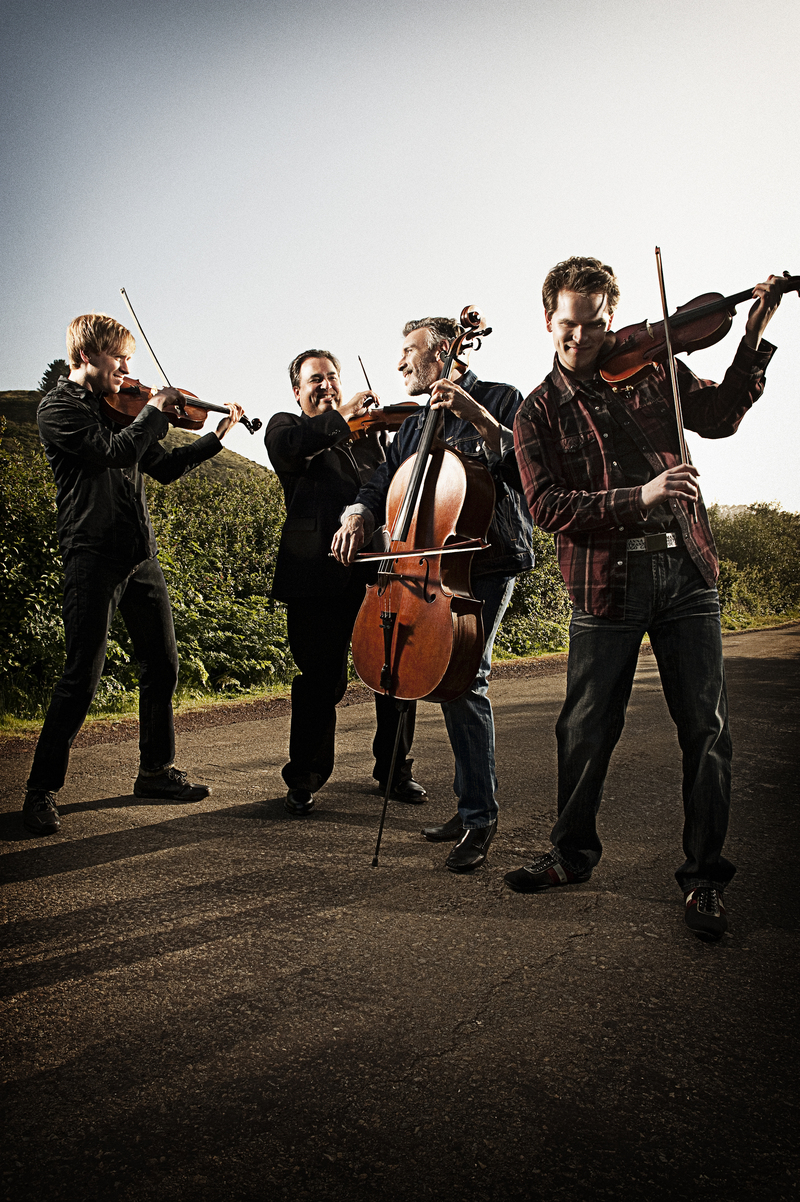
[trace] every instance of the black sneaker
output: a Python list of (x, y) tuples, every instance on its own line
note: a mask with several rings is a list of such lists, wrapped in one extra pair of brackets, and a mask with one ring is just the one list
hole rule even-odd
[(529, 865), (506, 874), (504, 879), (511, 889), (518, 892), (537, 892), (555, 887), (586, 882), (592, 875), (592, 869), (581, 872), (577, 872), (564, 866), (551, 851), (539, 857)]
[(50, 835), (58, 832), (60, 828), (60, 819), (55, 803), (55, 795), (51, 792), (40, 790), (27, 790), (22, 810), (23, 822), (26, 829), (35, 835), (44, 836)]
[(197, 802), (209, 796), (212, 790), (208, 786), (188, 783), (187, 773), (170, 766), (165, 771), (156, 775), (142, 774), (141, 769), (134, 786), (134, 797), (158, 800), (170, 800), (180, 802)]
[(308, 789), (289, 789), (284, 805), (285, 810), (289, 813), (295, 816), (304, 816), (310, 813), (314, 808), (315, 804), (313, 794)]
[(685, 894), (685, 924), (691, 931), (706, 941), (717, 941), (722, 937), (728, 926), (722, 895), (716, 888), (701, 886)]

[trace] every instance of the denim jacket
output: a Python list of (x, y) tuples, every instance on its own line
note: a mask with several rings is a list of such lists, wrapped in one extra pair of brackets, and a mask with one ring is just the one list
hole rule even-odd
[[(532, 542), (532, 522), (523, 493), (514, 451), (512, 427), (515, 415), (523, 399), (518, 390), (506, 384), (481, 381), (469, 370), (457, 383), (495, 417), (502, 427), (500, 455), (487, 448), (480, 434), (472, 424), (447, 410), (443, 411), (443, 440), (451, 448), (484, 464), (492, 474), (496, 496), (494, 513), (488, 534), (489, 548), (475, 555), (472, 564), (472, 576), (501, 575), (514, 576), (533, 567), (535, 560)], [(363, 513), (367, 510), (377, 526), (385, 522), (385, 505), (390, 482), (400, 465), (417, 450), (429, 404), (405, 421), (389, 447), (386, 461), (359, 491), (355, 503), (345, 513)], [(367, 537), (371, 534), (367, 520)]]

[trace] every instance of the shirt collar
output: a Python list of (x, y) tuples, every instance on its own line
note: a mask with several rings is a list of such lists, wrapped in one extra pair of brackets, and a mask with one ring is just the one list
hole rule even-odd
[(100, 398), (91, 390), (65, 377), (61, 377), (57, 383), (55, 390), (61, 393), (65, 393), (74, 399), (87, 400), (97, 402)]
[(575, 400), (578, 394), (582, 392), (586, 395), (597, 397), (601, 396), (600, 390), (597, 385), (600, 381), (596, 381), (596, 377), (586, 382), (579, 380), (561, 364), (557, 354), (554, 357), (553, 371), (550, 375), (557, 391), (560, 404), (565, 404)]

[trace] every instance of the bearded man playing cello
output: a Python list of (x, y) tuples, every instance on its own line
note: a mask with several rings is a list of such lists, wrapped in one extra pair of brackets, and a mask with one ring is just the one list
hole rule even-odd
[[(731, 751), (717, 588), (718, 561), (694, 466), (682, 461), (669, 382), (661, 368), (619, 396), (599, 376), (603, 353), (615, 338), (608, 332), (620, 293), (613, 271), (596, 259), (575, 257), (558, 264), (544, 280), (543, 295), (546, 324), (556, 348), (553, 370), (520, 407), (515, 424), (517, 454), (527, 499), (536, 524), (556, 535), (560, 565), (572, 602), (566, 699), (558, 721), (558, 818), (551, 835), (552, 848), (529, 865), (505, 875), (506, 883), (517, 892), (533, 892), (588, 881), (603, 852), (595, 825), (609, 760), (622, 731), (642, 637), (648, 632), (683, 754), (684, 862), (674, 874), (685, 896), (685, 924), (702, 939), (719, 940), (727, 926), (722, 894), (736, 869), (722, 854), (730, 803)], [(780, 300), (782, 281), (773, 276), (755, 287), (744, 338), (721, 385), (699, 379), (682, 363), (676, 364), (685, 425), (707, 438), (731, 436), (763, 390), (765, 371), (775, 349), (761, 337)]]
[[(497, 499), (488, 537), (490, 548), (476, 555), (472, 564), (472, 593), (483, 605), (484, 650), (479, 670), (470, 688), (459, 699), (441, 704), (455, 760), (454, 790), (458, 801), (458, 813), (444, 825), (425, 827), (421, 833), (430, 841), (455, 843), (445, 865), (455, 873), (472, 870), (483, 864), (497, 828), (498, 809), (493, 712), (487, 694), (493, 643), (519, 573), (533, 567), (532, 524), (521, 490), (521, 483), (514, 456), (512, 422), (523, 397), (510, 385), (480, 381), (464, 364), (457, 364), (449, 380), (439, 379), (451, 342), (462, 332), (458, 323), (448, 318), (426, 318), (406, 323), (399, 367), (409, 396), (430, 395), (430, 408), (443, 411), (442, 441), (454, 449), (483, 463), (492, 474)], [(417, 450), (429, 405), (405, 421), (389, 449), (386, 460), (359, 492), (332, 541), (332, 552), (344, 564), (352, 563), (359, 550), (371, 539), (375, 527), (384, 523), (389, 484), (402, 463)]]

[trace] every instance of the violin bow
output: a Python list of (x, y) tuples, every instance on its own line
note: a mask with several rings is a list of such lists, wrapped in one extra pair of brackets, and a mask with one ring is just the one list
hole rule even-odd
[[(667, 302), (664, 283), (663, 270), (660, 247), (656, 245), (655, 252), (664, 323), (665, 338), (672, 390), (674, 406), (679, 442), (681, 462), (687, 465), (690, 461), (685, 436), (675, 361), (672, 344)], [(697, 520), (697, 514), (695, 502), (691, 501), (688, 506), (690, 517), (693, 522)]]
[(365, 368), (362, 360), (360, 355), (357, 355), (367, 385), (367, 389), (371, 392), (373, 391)]
[(120, 291), (132, 317), (137, 329), (149, 351), (155, 365), (163, 380), (166, 387), (172, 387), (172, 386), (157, 357), (141, 325), (130, 301), (125, 288), (121, 286)]
[[(141, 336), (166, 387), (173, 388), (150, 343), (133, 308), (125, 288), (120, 286), (120, 292), (130, 313), (137, 330)], [(192, 397), (191, 402), (192, 406), (211, 412), (229, 413), (229, 409)], [(260, 419), (247, 419), (244, 415), (239, 419), (251, 435), (255, 433), (263, 426)], [(179, 402), (174, 405), (178, 411), (182, 411), (183, 407)]]

